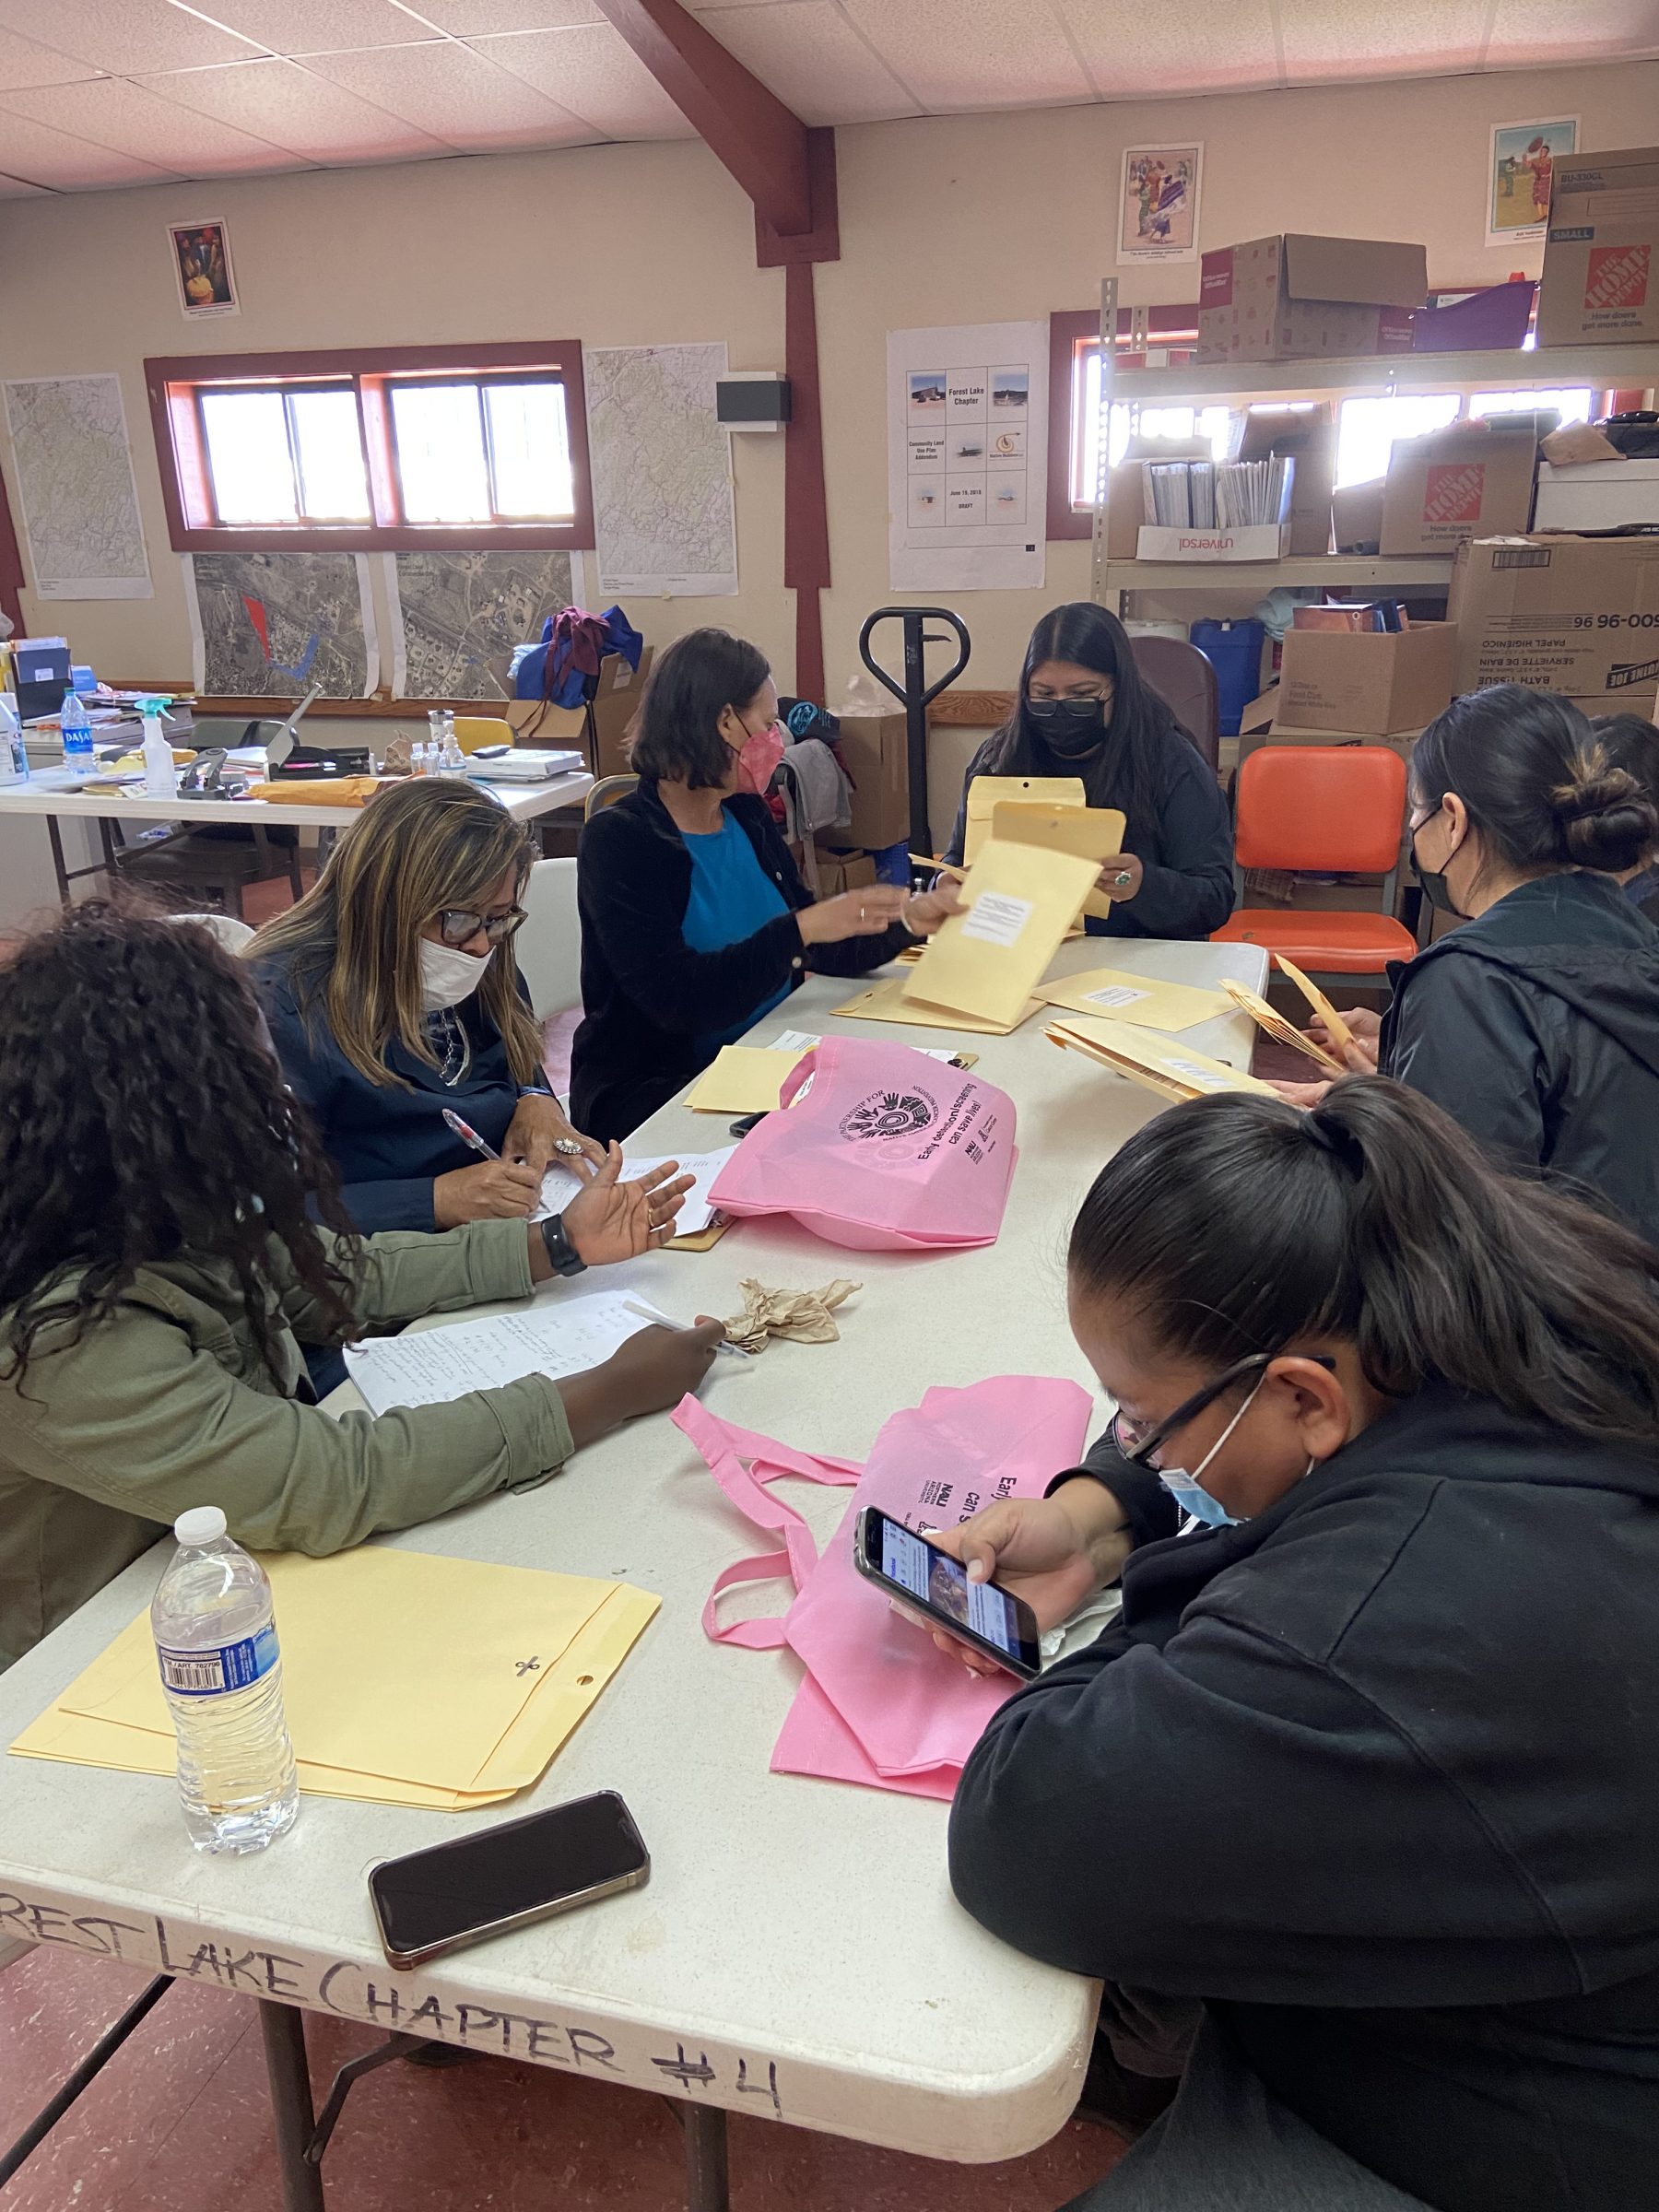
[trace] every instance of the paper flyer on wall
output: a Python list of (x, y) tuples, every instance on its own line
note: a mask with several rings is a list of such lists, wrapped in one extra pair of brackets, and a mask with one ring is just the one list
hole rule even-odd
[(1040, 587), (1044, 582), (1047, 483), (1048, 328), (1044, 321), (889, 332), (888, 336), (889, 580), (893, 590), (948, 590)]

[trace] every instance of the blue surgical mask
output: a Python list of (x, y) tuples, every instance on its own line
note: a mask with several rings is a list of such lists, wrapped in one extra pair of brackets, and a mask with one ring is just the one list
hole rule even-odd
[(1197, 1468), (1190, 1473), (1183, 1469), (1158, 1470), (1160, 1481), (1183, 1510), (1197, 1521), (1210, 1526), (1236, 1525), (1236, 1518), (1197, 1480), (1225, 1445), (1251, 1406), (1265, 1378), (1264, 1371)]

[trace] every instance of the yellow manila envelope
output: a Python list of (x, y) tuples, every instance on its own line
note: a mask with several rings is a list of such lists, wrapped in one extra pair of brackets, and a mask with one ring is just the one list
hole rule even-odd
[(963, 860), (970, 866), (993, 833), (993, 817), (999, 803), (1026, 802), (1050, 808), (1069, 807), (1084, 811), (1087, 807), (1086, 789), (1080, 778), (1051, 778), (1022, 776), (980, 776), (968, 785)]
[(1006, 1035), (1041, 1007), (1037, 997), (1030, 998), (1010, 1022), (991, 1021), (904, 998), (906, 978), (884, 979), (832, 1010), (837, 1017), (947, 1030), (965, 1034)]
[(1323, 1022), (1333, 1043), (1339, 1053), (1354, 1041), (1351, 1030), (1321, 990), (1287, 957), (1280, 953), (1274, 956), (1277, 966), (1301, 993), (1312, 1011)]
[(1233, 1091), (1277, 1097), (1272, 1086), (1171, 1039), (1124, 1021), (1074, 1017), (1051, 1025), (1046, 1033), (1052, 1042), (1083, 1053), (1107, 1068), (1170, 1100), (1183, 1101), (1211, 1093)]
[[(1101, 865), (1120, 855), (1126, 819), (1121, 810), (1046, 805), (1004, 800), (993, 809), (992, 830), (995, 838), (1077, 854)], [(1084, 904), (1084, 913), (1106, 920), (1110, 915), (1112, 903), (1103, 891), (1092, 890)]]
[(1093, 886), (1099, 870), (1093, 861), (993, 839), (981, 849), (958, 893), (965, 911), (951, 916), (929, 941), (903, 983), (905, 998), (974, 1015), (994, 1022), (1013, 1024), (1032, 994)]
[(693, 1111), (743, 1114), (777, 1110), (782, 1086), (805, 1054), (797, 1051), (780, 1051), (739, 1045), (725, 1045), (696, 1082), (684, 1103)]
[(1227, 979), (1222, 985), (1232, 1003), (1250, 1015), (1268, 1036), (1315, 1062), (1327, 1075), (1339, 1076), (1347, 1073), (1346, 1067), (1265, 1000), (1238, 982)]
[(1035, 994), (1045, 1003), (1090, 1016), (1129, 1021), (1143, 1029), (1174, 1032), (1232, 1012), (1232, 1001), (1221, 991), (1182, 985), (1142, 974), (1101, 967), (1042, 983)]
[[(424, 1806), (490, 1802), (532, 1783), (592, 1705), (659, 1606), (656, 1596), (617, 1583), (368, 1546), (326, 1559), (266, 1555), (282, 1647), (285, 1710), (303, 1786), (326, 1794)], [(159, 1685), (147, 1615), (139, 1616), (11, 1748), (21, 1753), (170, 1772), (174, 1765), (171, 1724)]]

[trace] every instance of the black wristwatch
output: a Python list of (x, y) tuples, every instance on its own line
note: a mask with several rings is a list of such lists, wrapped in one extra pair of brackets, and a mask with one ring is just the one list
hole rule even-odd
[(571, 1277), (586, 1270), (587, 1264), (579, 1254), (566, 1233), (561, 1216), (554, 1215), (542, 1219), (540, 1227), (547, 1253), (555, 1275), (563, 1277)]

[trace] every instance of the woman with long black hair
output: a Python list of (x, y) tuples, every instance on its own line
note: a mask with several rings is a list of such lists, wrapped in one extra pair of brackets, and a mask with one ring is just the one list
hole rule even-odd
[(1659, 1252), (1574, 1201), (1497, 1172), (1448, 1115), (1392, 1081), (1345, 1079), (1309, 1112), (1264, 1097), (1212, 1096), (1158, 1115), (1100, 1173), (1074, 1225), (1067, 1265), (1073, 1335), (1115, 1406), (1112, 1434), (1132, 1466), (1155, 1469), (1188, 1516), (1182, 1535), (1128, 1548), (1111, 1476), (1063, 1475), (1048, 1499), (996, 1504), (940, 1541), (1028, 1599), (1047, 1628), (1122, 1569), (1122, 1621), (1001, 1707), (965, 1769), (951, 1811), (950, 1870), (958, 1898), (988, 1927), (1030, 1955), (1106, 1983), (1094, 2107), (1113, 2117), (1185, 2073), (1168, 2115), (1076, 2212), (1587, 2212), (1652, 2205), (1659, 2158)]
[(977, 751), (967, 771), (963, 801), (945, 859), (960, 864), (966, 834), (966, 790), (980, 776), (1080, 777), (1089, 807), (1121, 809), (1126, 817), (1123, 855), (1103, 870), (1099, 886), (1113, 905), (1110, 919), (1088, 919), (1090, 935), (1205, 939), (1224, 922), (1233, 905), (1232, 841), (1228, 809), (1215, 775), (1163, 700), (1144, 681), (1121, 621), (1099, 605), (1081, 601), (1053, 608), (1036, 625), (1026, 652), (1016, 708), (1009, 721)]

